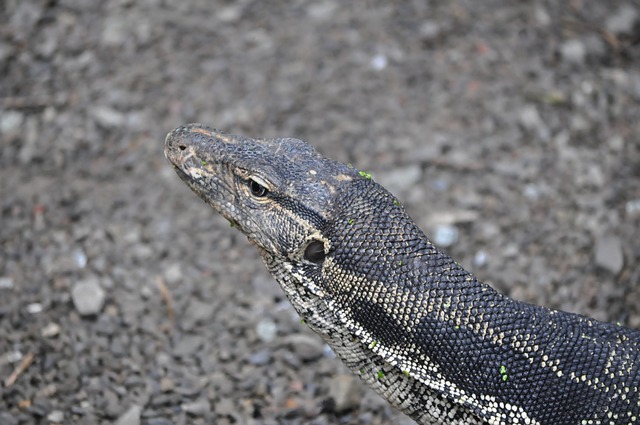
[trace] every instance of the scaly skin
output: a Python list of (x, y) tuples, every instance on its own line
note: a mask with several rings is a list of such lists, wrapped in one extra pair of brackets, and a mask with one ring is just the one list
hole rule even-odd
[(334, 350), (349, 367), (393, 405), (422, 424), (631, 424), (640, 422), (640, 331), (572, 314), (514, 301), (480, 282), (432, 244), (391, 194), (371, 179), (369, 175), (321, 156), (311, 147), (298, 139), (254, 139), (231, 135), (197, 124), (177, 128), (166, 137), (165, 154), (184, 182), (249, 238), (299, 314)]

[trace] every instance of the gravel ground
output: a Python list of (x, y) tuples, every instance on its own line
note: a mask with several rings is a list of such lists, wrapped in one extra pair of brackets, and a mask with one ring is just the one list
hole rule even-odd
[(162, 155), (164, 135), (175, 126), (198, 121), (232, 132), (254, 136), (295, 136), (311, 142), (323, 153), (366, 170), (397, 194), (426, 232), (477, 276), (517, 299), (640, 327), (640, 8), (637, 2), (471, 1), (364, 2), (356, 9), (336, 0), (282, 2), (249, 0), (221, 2), (200, 0), (169, 2), (154, 0), (82, 1), (6, 0), (0, 4), (0, 424), (411, 424), (347, 372), (325, 345), (300, 322), (244, 237), (196, 198), (171, 170)]

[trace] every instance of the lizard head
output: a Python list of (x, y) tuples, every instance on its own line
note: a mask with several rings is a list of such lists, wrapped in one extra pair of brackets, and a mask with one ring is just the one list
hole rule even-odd
[(255, 139), (228, 134), (199, 124), (190, 124), (175, 129), (167, 135), (165, 143), (165, 155), (181, 178), (195, 193), (227, 219), (254, 243), (267, 263), (287, 263), (292, 267), (302, 264), (321, 263), (330, 248), (323, 234), (331, 209), (331, 204), (341, 187), (358, 177), (358, 171), (341, 163), (324, 158), (310, 146), (301, 140), (290, 138), (268, 139)]

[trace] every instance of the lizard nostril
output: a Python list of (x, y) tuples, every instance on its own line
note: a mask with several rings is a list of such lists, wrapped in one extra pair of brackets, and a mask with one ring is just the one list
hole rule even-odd
[(184, 145), (180, 145), (178, 146), (181, 151), (182, 151), (186, 150), (186, 146)]

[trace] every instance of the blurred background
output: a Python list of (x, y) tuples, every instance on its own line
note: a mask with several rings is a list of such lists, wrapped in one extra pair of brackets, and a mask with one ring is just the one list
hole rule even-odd
[(412, 424), (350, 375), (318, 337), (303, 326), (245, 238), (197, 198), (179, 180), (162, 156), (165, 133), (186, 122), (200, 122), (234, 133), (258, 137), (292, 136), (308, 141), (326, 155), (368, 171), (400, 199), (427, 235), (481, 279), (517, 299), (640, 327), (640, 9), (636, 1), (370, 1), (351, 3), (336, 1), (135, 1), (5, 0), (0, 3), (0, 396), (0, 424)]

